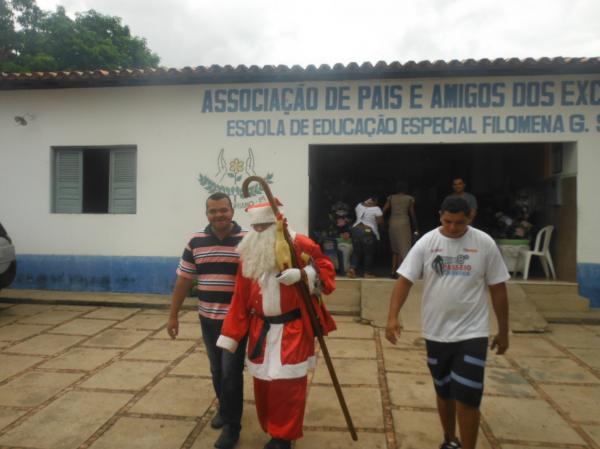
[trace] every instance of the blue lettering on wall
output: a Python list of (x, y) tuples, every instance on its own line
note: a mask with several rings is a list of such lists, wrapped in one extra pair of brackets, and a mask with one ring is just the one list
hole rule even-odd
[(516, 107), (537, 107), (541, 106), (546, 107), (553, 106), (555, 102), (554, 91), (554, 82), (550, 81), (538, 82), (540, 81), (530, 81), (528, 82), (517, 82), (513, 83), (512, 105)]
[(411, 85), (410, 92), (410, 105), (411, 109), (421, 109), (422, 107), (421, 100), (423, 96), (421, 92), (422, 88), (422, 84), (418, 84), (414, 85)]
[(402, 108), (402, 85), (378, 85), (374, 86), (358, 86), (357, 106), (359, 110), (367, 109), (376, 110), (391, 109), (393, 110)]

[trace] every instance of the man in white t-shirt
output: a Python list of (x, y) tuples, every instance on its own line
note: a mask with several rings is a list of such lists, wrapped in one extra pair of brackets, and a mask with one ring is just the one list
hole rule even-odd
[[(479, 409), (483, 391), (484, 371), (489, 333), (488, 289), (497, 320), (499, 333), (493, 338), (491, 349), (497, 348), (497, 354), (503, 354), (508, 349), (508, 303), (505, 283), (510, 277), (500, 253), (493, 239), (485, 233), (469, 226), (470, 207), (463, 198), (450, 197), (445, 199), (441, 206), (440, 215), (441, 226), (423, 236), (410, 251), (398, 270), (399, 278), (392, 293), (386, 330), (386, 338), (395, 345), (401, 332), (397, 317), (413, 283), (422, 276), (424, 284), (422, 303), (422, 331), (427, 345), (427, 362), (432, 375), (437, 397), (437, 406), (444, 434), (444, 441), (439, 449), (475, 449), (480, 418)], [(456, 436), (456, 420), (458, 424), (462, 446)]]
[(351, 231), (353, 250), (351, 261), (351, 265), (346, 274), (351, 278), (355, 278), (361, 266), (362, 266), (365, 278), (374, 278), (375, 276), (372, 271), (375, 256), (380, 235), (378, 227), (383, 224), (383, 212), (377, 204), (377, 197), (369, 197), (365, 201), (358, 204), (355, 209), (356, 219)]

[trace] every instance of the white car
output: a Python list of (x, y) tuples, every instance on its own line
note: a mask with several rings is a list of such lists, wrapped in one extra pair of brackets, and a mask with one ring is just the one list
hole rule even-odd
[(7, 287), (12, 283), (16, 275), (16, 262), (15, 249), (10, 238), (0, 222), (0, 289)]

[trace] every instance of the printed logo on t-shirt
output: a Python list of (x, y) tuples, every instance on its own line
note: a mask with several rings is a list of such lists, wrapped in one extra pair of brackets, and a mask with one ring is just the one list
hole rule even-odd
[(478, 249), (476, 248), (463, 248), (463, 251), (470, 253), (477, 253), (478, 251)]
[(431, 265), (432, 269), (440, 276), (469, 276), (471, 273), (472, 266), (466, 263), (469, 258), (469, 254), (460, 254), (457, 256), (442, 256), (440, 255), (436, 256)]

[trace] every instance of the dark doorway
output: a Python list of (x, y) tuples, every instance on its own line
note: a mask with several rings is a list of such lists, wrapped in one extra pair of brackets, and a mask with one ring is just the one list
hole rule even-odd
[[(543, 221), (538, 216), (543, 215), (550, 204), (546, 197), (551, 183), (552, 170), (549, 165), (555, 149), (562, 144), (532, 143), (514, 144), (374, 145), (312, 145), (309, 151), (310, 194), (309, 229), (311, 236), (318, 239), (321, 232), (329, 226), (330, 221), (329, 214), (331, 205), (337, 201), (342, 201), (348, 204), (353, 212), (355, 205), (371, 195), (378, 195), (380, 208), (389, 195), (394, 193), (396, 182), (402, 180), (408, 184), (408, 193), (414, 197), (420, 232), (424, 233), (438, 226), (438, 210), (442, 200), (452, 192), (452, 180), (456, 177), (462, 177), (467, 184), (466, 190), (476, 196), (478, 201), (478, 213), (474, 225), (493, 235), (498, 234), (497, 217), (498, 212), (510, 214), (515, 203), (515, 197), (525, 191), (530, 197), (534, 226)], [(390, 254), (387, 227), (383, 227), (379, 247), (377, 274), (388, 274)]]

